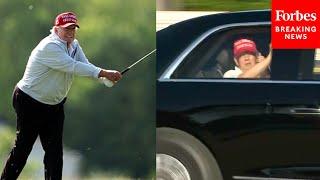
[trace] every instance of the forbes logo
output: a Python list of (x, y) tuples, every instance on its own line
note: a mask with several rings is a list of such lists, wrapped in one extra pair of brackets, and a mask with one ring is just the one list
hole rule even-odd
[(287, 13), (283, 10), (276, 10), (276, 21), (316, 21), (317, 17), (317, 14), (315, 13), (300, 13), (299, 10), (294, 11), (296, 12), (291, 13)]

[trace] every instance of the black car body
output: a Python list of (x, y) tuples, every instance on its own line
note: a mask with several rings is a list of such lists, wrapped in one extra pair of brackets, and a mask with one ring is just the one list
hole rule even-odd
[[(312, 49), (304, 49), (296, 50), (274, 49), (270, 70), (271, 74), (270, 79), (226, 79), (221, 77), (223, 73), (234, 66), (232, 56), (232, 42), (238, 38), (250, 38), (255, 41), (259, 50), (265, 57), (269, 53), (268, 45), (270, 41), (270, 24), (271, 14), (270, 10), (225, 13), (205, 16), (181, 22), (157, 32), (157, 155), (166, 154), (176, 159), (185, 167), (191, 179), (266, 179), (270, 178), (289, 179), (320, 179), (320, 147), (318, 143), (320, 139), (320, 111), (319, 107), (320, 95), (318, 50)], [(198, 141), (202, 149), (207, 149), (210, 154), (195, 150), (187, 150), (198, 145), (187, 140), (186, 136)], [(215, 173), (222, 174), (217, 176), (204, 172), (213, 168), (207, 166), (215, 166)], [(225, 51), (225, 60), (220, 60), (221, 51)], [(215, 163), (210, 164), (213, 159)]]

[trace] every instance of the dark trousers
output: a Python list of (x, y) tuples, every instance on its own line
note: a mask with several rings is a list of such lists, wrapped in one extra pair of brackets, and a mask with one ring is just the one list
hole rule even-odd
[(1, 176), (1, 180), (13, 180), (17, 179), (22, 170), (25, 165), (34, 143), (38, 136), (39, 135), (42, 146), (45, 152), (44, 158), (45, 174), (45, 180), (59, 180), (62, 178), (63, 156), (62, 140), (64, 116), (64, 109), (63, 105), (65, 100), (59, 104), (55, 105), (49, 105), (41, 103), (32, 98), (16, 87), (13, 94), (13, 106), (17, 115), (16, 136), (15, 144), (10, 153)]

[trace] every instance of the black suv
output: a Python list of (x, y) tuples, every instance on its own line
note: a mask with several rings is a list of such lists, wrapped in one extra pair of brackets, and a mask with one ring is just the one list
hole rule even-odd
[(246, 79), (222, 78), (225, 72), (235, 67), (233, 55), (233, 42), (240, 38), (248, 38), (255, 42), (259, 51), (263, 56), (267, 56), (271, 39), (270, 10), (226, 13), (204, 16), (177, 23), (157, 32), (157, 178), (170, 179), (214, 180), (231, 179), (320, 179), (320, 147), (318, 143), (320, 139), (320, 111), (319, 107), (320, 97), (320, 58), (318, 49), (304, 49), (296, 50), (274, 49), (271, 63), (269, 67), (270, 78), (258, 79)]

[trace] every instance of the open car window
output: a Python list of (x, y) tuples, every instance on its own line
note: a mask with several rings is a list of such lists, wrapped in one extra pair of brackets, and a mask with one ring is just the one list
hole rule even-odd
[(270, 25), (258, 25), (260, 26), (240, 27), (234, 27), (225, 29), (218, 32), (214, 32), (196, 46), (185, 58), (176, 69), (171, 76), (172, 79), (219, 79), (223, 78), (224, 73), (230, 70), (235, 69), (236, 65), (234, 61), (233, 50), (233, 44), (237, 39), (243, 38), (252, 40), (256, 43), (257, 49), (263, 56), (267, 56), (269, 51), (270, 35)]
[(319, 61), (315, 59), (315, 49), (277, 49), (273, 51), (273, 59), (271, 67), (272, 70), (271, 77), (272, 80), (287, 80), (291, 81), (304, 80), (310, 81), (315, 80), (319, 80), (319, 74), (315, 71), (317, 65)]
[[(269, 54), (270, 32), (270, 25), (253, 25), (255, 26), (233, 27), (224, 29), (213, 33), (200, 42), (183, 60), (171, 74), (170, 79), (234, 79), (236, 78), (224, 78), (223, 75), (228, 71), (237, 69), (237, 65), (235, 64), (233, 52), (233, 43), (237, 40), (242, 38), (251, 40), (255, 42), (258, 52), (265, 57)], [(236, 79), (256, 80), (290, 80), (294, 81), (299, 80), (320, 80), (320, 49), (294, 49), (289, 50), (285, 49), (275, 49), (273, 52), (272, 60), (266, 71), (270, 75), (265, 77), (255, 78), (238, 78)]]
[(313, 67), (312, 72), (313, 76), (313, 80), (320, 80), (320, 49), (316, 49), (315, 52), (314, 64)]

